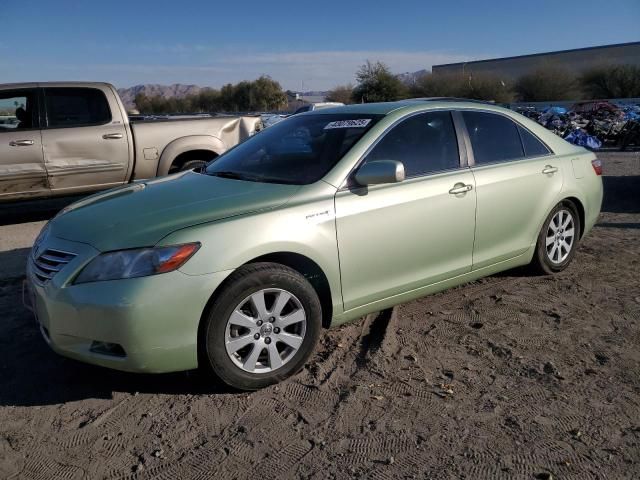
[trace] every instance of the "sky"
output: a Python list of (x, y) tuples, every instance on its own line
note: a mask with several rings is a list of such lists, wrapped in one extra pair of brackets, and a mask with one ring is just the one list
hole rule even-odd
[(640, 0), (551, 0), (346, 1), (219, 1), (111, 0), (107, 2), (91, 0), (0, 0), (0, 83), (61, 80), (108, 81), (122, 88), (144, 83), (170, 84), (179, 83), (216, 87), (269, 74), (287, 90), (323, 90), (354, 81), (354, 73), (365, 60), (383, 61), (396, 73), (429, 69), (436, 64), (636, 41), (640, 41)]

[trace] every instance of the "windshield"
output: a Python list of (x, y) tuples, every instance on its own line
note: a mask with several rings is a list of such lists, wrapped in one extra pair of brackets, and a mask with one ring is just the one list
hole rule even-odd
[(309, 115), (293, 116), (268, 128), (235, 147), (207, 166), (205, 174), (241, 180), (302, 185), (313, 183), (324, 177), (349, 150), (382, 116), (366, 114), (315, 114)]

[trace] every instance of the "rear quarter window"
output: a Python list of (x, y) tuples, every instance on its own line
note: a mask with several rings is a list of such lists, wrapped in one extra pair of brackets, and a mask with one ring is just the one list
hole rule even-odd
[(518, 126), (518, 130), (521, 137), (525, 155), (527, 157), (531, 157), (547, 155), (551, 152), (541, 141), (525, 128)]

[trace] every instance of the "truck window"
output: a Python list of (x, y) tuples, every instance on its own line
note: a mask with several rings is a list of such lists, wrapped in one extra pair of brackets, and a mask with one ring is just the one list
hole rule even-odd
[(45, 98), (47, 125), (49, 128), (76, 127), (98, 125), (102, 125), (111, 122), (111, 114), (108, 102), (103, 92), (97, 89), (89, 88), (46, 88), (45, 93)]
[(38, 128), (37, 117), (38, 119), (38, 112), (35, 100), (35, 90), (29, 89), (23, 90), (8, 90), (0, 91), (0, 132), (23, 130)]

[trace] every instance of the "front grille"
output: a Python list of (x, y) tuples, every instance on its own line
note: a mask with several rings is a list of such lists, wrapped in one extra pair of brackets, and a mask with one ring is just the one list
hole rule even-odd
[(68, 252), (52, 249), (47, 249), (36, 258), (32, 258), (33, 273), (37, 280), (42, 284), (44, 284), (52, 278), (67, 264), (74, 258), (76, 257), (76, 254)]

